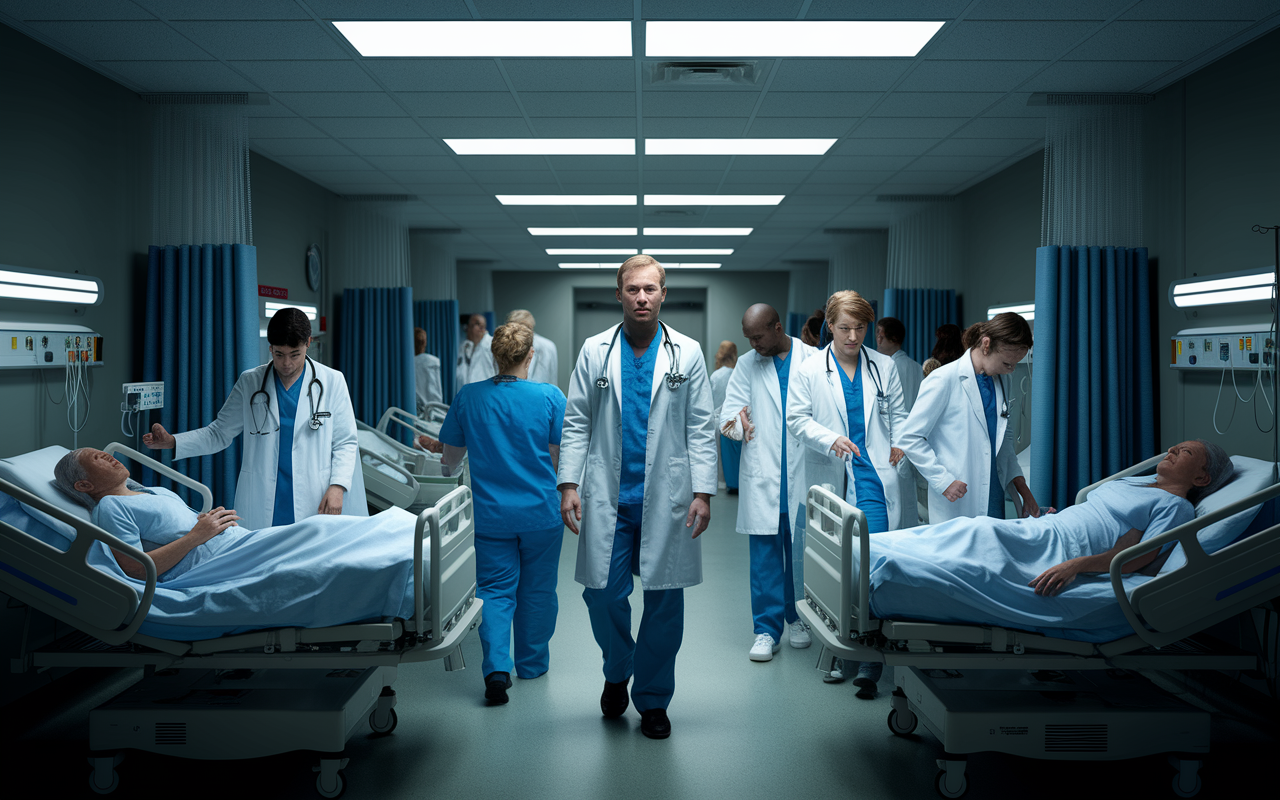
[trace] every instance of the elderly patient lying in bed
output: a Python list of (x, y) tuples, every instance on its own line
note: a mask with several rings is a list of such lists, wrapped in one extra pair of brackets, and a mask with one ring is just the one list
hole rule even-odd
[[(92, 522), (123, 541), (147, 552), (155, 563), (159, 579), (152, 607), (140, 631), (152, 636), (191, 640), (256, 629), (288, 626), (319, 627), (387, 617), (408, 618), (413, 614), (412, 558), (416, 516), (395, 508), (374, 517), (316, 516), (291, 525), (249, 531), (236, 526), (236, 511), (219, 508), (197, 515), (175, 493), (163, 488), (145, 488), (129, 480), (126, 466), (102, 451), (83, 447), (64, 456), (54, 470), (57, 486), (93, 509)], [(146, 573), (139, 562), (98, 542), (90, 554), (90, 563), (105, 571), (141, 581)]]
[[(871, 611), (876, 617), (999, 625), (1085, 641), (1107, 641), (1132, 633), (1122, 614), (1107, 576), (1112, 558), (1126, 548), (1194, 519), (1192, 502), (1224, 485), (1232, 476), (1231, 460), (1219, 446), (1198, 439), (1173, 446), (1157, 467), (1156, 475), (1113, 480), (1093, 491), (1085, 502), (1041, 518), (1004, 521), (986, 517), (957, 519), (938, 524), (870, 536)], [(1126, 585), (1134, 585), (1156, 574), (1172, 544), (1125, 563)]]

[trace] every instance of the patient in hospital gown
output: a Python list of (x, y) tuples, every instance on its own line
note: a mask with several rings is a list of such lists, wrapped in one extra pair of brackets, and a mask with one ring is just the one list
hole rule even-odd
[[(1174, 446), (1157, 467), (1157, 475), (1115, 480), (1093, 491), (1086, 502), (1040, 518), (1005, 521), (987, 517), (954, 519), (940, 524), (872, 535), (870, 539), (870, 608), (875, 617), (996, 625), (1086, 641), (1106, 641), (1130, 633), (1106, 574), (1111, 558), (1117, 552), (1194, 519), (1194, 509), (1187, 496), (1195, 498), (1221, 486), (1230, 477), (1231, 463), (1221, 448), (1198, 440)], [(1131, 561), (1124, 565), (1124, 573), (1157, 569), (1172, 544)], [(1149, 579), (1143, 574), (1125, 579), (1128, 586)]]

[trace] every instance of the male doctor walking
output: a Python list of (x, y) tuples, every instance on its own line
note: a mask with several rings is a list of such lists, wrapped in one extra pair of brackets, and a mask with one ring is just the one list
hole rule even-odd
[(720, 414), (721, 431), (730, 438), (744, 441), (741, 458), (737, 532), (749, 535), (751, 604), (756, 639), (748, 654), (751, 661), (768, 662), (780, 647), (784, 625), (789, 627), (788, 639), (793, 648), (807, 648), (812, 641), (795, 608), (797, 568), (804, 562), (793, 555), (796, 541), (803, 542), (803, 506), (806, 489), (803, 445), (785, 425), (788, 381), (817, 350), (784, 333), (777, 310), (766, 304), (755, 304), (745, 312), (742, 322), (743, 334), (755, 351), (740, 359), (729, 380)]
[[(659, 322), (658, 315), (666, 294), (664, 268), (650, 256), (636, 256), (623, 263), (617, 273), (617, 297), (623, 308), (623, 322), (586, 340), (575, 364), (565, 414), (558, 473), (562, 518), (579, 539), (576, 579), (587, 587), (583, 593), (595, 637), (603, 652), (605, 683), (600, 706), (605, 717), (620, 717), (628, 707), (628, 682), (634, 679), (629, 696), (642, 716), (641, 732), (649, 738), (666, 739), (672, 730), (666, 711), (674, 691), (676, 656), (682, 640), (684, 621), (683, 589), (703, 580), (699, 537), (711, 519), (709, 500), (718, 486), (712, 393), (700, 344)], [(644, 593), (644, 610), (637, 638), (632, 640), (630, 598), (633, 572), (639, 575)]]

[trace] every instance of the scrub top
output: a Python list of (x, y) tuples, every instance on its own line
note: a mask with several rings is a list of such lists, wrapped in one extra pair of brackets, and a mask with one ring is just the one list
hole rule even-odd
[[(788, 509), (787, 448), (787, 432), (784, 424), (781, 446), (781, 470), (779, 515), (788, 515)], [(781, 404), (784, 414), (787, 407), (787, 392), (789, 373), (789, 359), (792, 351), (790, 349), (785, 356), (774, 356), (773, 360), (779, 383)]]
[(295, 522), (294, 495), (292, 476), (292, 448), (295, 418), (305, 374), (300, 376), (289, 389), (285, 389), (278, 375), (273, 369), (279, 415), (280, 429), (279, 449), (272, 522), (273, 526), (288, 525)]
[(521, 532), (543, 531), (561, 527), (560, 500), (548, 445), (560, 445), (566, 401), (562, 392), (554, 385), (499, 376), (464, 385), (458, 392), (440, 429), (439, 440), (445, 444), (468, 448), (474, 504), (476, 532), (489, 536), (509, 538)]
[(996, 400), (993, 380), (989, 375), (975, 375), (979, 387), (991, 448), (989, 494), (987, 516), (1004, 520), (1004, 492), (1000, 484), (996, 462), (997, 448), (997, 439)]
[(644, 488), (648, 422), (652, 395), (652, 380), (662, 332), (658, 331), (643, 354), (636, 358), (628, 334), (623, 330), (621, 334), (625, 347), (620, 354), (621, 378), (621, 406), (622, 438), (619, 504), (642, 504), (644, 500)]
[(852, 474), (852, 484), (855, 504), (866, 516), (869, 532), (874, 533), (888, 531), (887, 502), (882, 484), (873, 465), (866, 445), (861, 370), (855, 368), (853, 381), (849, 380), (842, 365), (837, 361), (844, 395), (849, 426), (848, 438), (859, 448), (860, 456), (850, 456), (849, 467)]

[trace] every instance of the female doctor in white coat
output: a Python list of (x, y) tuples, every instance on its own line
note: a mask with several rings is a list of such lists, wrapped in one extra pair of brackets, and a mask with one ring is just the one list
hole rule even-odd
[(930, 523), (937, 523), (960, 517), (990, 516), (1003, 520), (1006, 488), (1011, 488), (1021, 496), (1023, 516), (1039, 516), (1040, 510), (1017, 464), (1010, 418), (1008, 389), (1002, 377), (1011, 373), (1033, 344), (1030, 327), (1022, 316), (1007, 312), (966, 329), (962, 342), (967, 349), (960, 358), (934, 370), (923, 383), (899, 440), (911, 463), (928, 482)]
[[(899, 528), (900, 510), (899, 476), (904, 454), (895, 443), (906, 416), (901, 385), (893, 359), (862, 346), (875, 321), (871, 305), (854, 290), (833, 293), (827, 304), (826, 319), (833, 335), (832, 343), (802, 365), (788, 396), (787, 427), (805, 446), (806, 481), (811, 485), (830, 484), (866, 515), (869, 534)], [(860, 665), (854, 683), (859, 689), (858, 697), (873, 697), (884, 664), (870, 661)], [(825, 680), (838, 683), (844, 679), (843, 664), (836, 663)]]
[(238, 434), (245, 432), (244, 449), (234, 504), (243, 526), (251, 530), (292, 523), (317, 513), (368, 516), (368, 511), (359, 459), (355, 420), (343, 374), (313, 361), (305, 354), (311, 338), (310, 322), (300, 310), (290, 307), (278, 311), (268, 324), (267, 337), (273, 361), (242, 373), (213, 423), (194, 431), (172, 434), (156, 423), (142, 441), (152, 449), (175, 449), (175, 460), (223, 451)]

